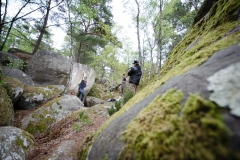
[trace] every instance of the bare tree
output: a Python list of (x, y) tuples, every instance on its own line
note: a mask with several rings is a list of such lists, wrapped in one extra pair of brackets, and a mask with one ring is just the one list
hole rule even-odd
[[(0, 50), (4, 50), (3, 49), (6, 43), (10, 33), (12, 29), (14, 24), (19, 20), (22, 19), (28, 15), (40, 9), (42, 7), (40, 6), (37, 8), (28, 12), (25, 14), (20, 16), (20, 12), (21, 14), (24, 8), (25, 8), (33, 2), (30, 0), (24, 1), (25, 3), (23, 5), (15, 15), (9, 20), (7, 20), (8, 8), (9, 10), (8, 5), (9, 4), (8, 0), (6, 0), (5, 6), (2, 1), (3, 0), (0, 0), (0, 33)], [(4, 6), (4, 11), (2, 10), (2, 6)]]

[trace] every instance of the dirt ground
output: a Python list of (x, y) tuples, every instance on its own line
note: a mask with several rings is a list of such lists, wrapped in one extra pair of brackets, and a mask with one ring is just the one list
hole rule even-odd
[[(81, 122), (79, 118), (79, 115), (80, 111), (79, 111), (74, 114), (66, 118), (65, 119), (65, 120), (58, 123), (42, 134), (34, 137), (37, 143), (37, 144), (34, 149), (30, 152), (27, 158), (27, 160), (42, 160), (46, 159), (50, 156), (51, 156), (54, 150), (62, 141), (69, 140), (73, 140), (76, 142), (72, 149), (70, 154), (72, 155), (73, 160), (77, 160), (77, 152), (81, 144), (81, 143), (86, 137), (89, 134), (97, 131), (97, 130), (108, 118), (107, 116), (103, 117), (104, 116), (94, 115), (88, 115), (88, 122)], [(18, 124), (24, 116), (29, 114), (29, 113), (33, 111), (34, 110), (19, 110), (15, 111), (15, 126), (19, 125)]]

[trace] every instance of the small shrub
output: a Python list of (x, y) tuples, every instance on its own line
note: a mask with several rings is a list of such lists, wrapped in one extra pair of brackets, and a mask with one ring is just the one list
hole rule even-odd
[(113, 114), (121, 109), (121, 102), (120, 101), (116, 101), (115, 104), (115, 106), (108, 109), (108, 112), (110, 116), (113, 115)]
[(74, 124), (73, 126), (73, 130), (77, 132), (81, 131), (82, 129), (78, 124)]
[(114, 114), (116, 112), (114, 107), (110, 107), (112, 108), (108, 108), (108, 112), (110, 116)]
[(123, 96), (123, 104), (124, 104), (133, 97), (134, 94), (133, 94), (131, 90), (126, 88), (125, 92)]
[(83, 113), (85, 112), (83, 111), (79, 113), (80, 121), (80, 122), (84, 123), (89, 124), (90, 122), (87, 115)]

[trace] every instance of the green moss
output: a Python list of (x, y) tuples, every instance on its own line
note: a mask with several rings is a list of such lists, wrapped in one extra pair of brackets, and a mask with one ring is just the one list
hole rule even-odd
[(23, 140), (18, 136), (16, 140), (16, 145), (18, 146), (20, 146), (24, 148), (26, 147), (23, 145)]
[(62, 90), (57, 87), (53, 85), (50, 85), (46, 87), (52, 90), (56, 93), (60, 94), (60, 95), (64, 93), (64, 90)]
[(6, 89), (1, 85), (0, 86), (0, 126), (12, 126), (14, 123), (14, 111), (11, 99), (8, 97)]
[(18, 136), (16, 140), (16, 146), (21, 147), (25, 150), (27, 150), (31, 147), (35, 145), (36, 145), (36, 143), (34, 139), (33, 135), (32, 135), (27, 132), (23, 130), (22, 131), (22, 136), (27, 139), (26, 140), (29, 144), (27, 147), (26, 145), (25, 147), (24, 142), (21, 137)]
[(13, 92), (12, 88), (22, 88), (23, 90), (24, 86), (19, 80), (18, 80), (14, 78), (10, 77), (5, 77), (4, 80), (6, 83), (5, 82), (4, 87), (7, 91), (7, 93), (12, 100), (13, 100), (16, 95), (15, 94), (17, 93)]
[[(56, 122), (56, 119), (51, 116), (54, 114), (59, 114), (54, 110), (52, 109), (52, 105), (58, 101), (62, 99), (62, 97), (60, 97), (58, 98), (53, 100), (47, 103), (43, 106), (41, 107), (42, 109), (41, 114), (40, 112), (31, 114), (33, 115), (30, 117), (36, 120), (34, 121), (30, 121), (28, 125), (25, 130), (34, 135), (37, 134), (47, 131), (45, 130), (51, 125)], [(49, 113), (49, 116), (45, 116), (48, 115)]]
[(126, 130), (123, 133), (121, 139), (125, 142), (125, 146), (119, 156), (119, 159), (129, 159), (133, 156), (137, 159), (147, 159), (152, 160), (159, 159), (163, 160), (174, 159), (208, 159), (206, 160), (215, 159), (229, 159), (229, 156), (236, 160), (240, 155), (239, 153), (235, 153), (228, 148), (228, 143), (230, 135), (231, 135), (221, 118), (219, 111), (219, 107), (197, 95), (191, 95), (184, 106), (183, 110), (179, 117), (178, 115), (182, 107), (181, 106), (183, 95), (181, 91), (170, 90), (160, 97), (158, 97), (145, 108), (141, 112), (128, 126)]
[(34, 135), (37, 134), (44, 132), (49, 126), (55, 122), (56, 122), (56, 119), (51, 117), (52, 116), (46, 116), (47, 113), (50, 113), (48, 112), (44, 113), (36, 115), (35, 114), (35, 119), (39, 119), (36, 121), (30, 121), (28, 125), (25, 130)]
[(91, 134), (90, 132), (82, 142), (78, 150), (77, 154), (78, 160), (85, 160), (89, 149), (91, 145), (93, 142), (94, 132), (91, 132)]
[(101, 98), (101, 96), (98, 88), (96, 84), (95, 83), (88, 94), (88, 96), (92, 96), (97, 98)]
[[(207, 61), (212, 55), (218, 51), (238, 43), (240, 40), (240, 32), (238, 31), (232, 34), (227, 33), (239, 25), (239, 20), (235, 21), (237, 18), (237, 14), (235, 13), (240, 6), (240, 2), (232, 0), (230, 1), (223, 0), (219, 0), (216, 5), (212, 8), (210, 12), (209, 19), (205, 21), (204, 18), (202, 19), (191, 28), (189, 29), (188, 33), (184, 38), (174, 49), (170, 54), (162, 69), (161, 68), (160, 76), (158, 76), (162, 78), (146, 86), (132, 98), (116, 113), (107, 120), (101, 128), (96, 135), (94, 139), (97, 139), (98, 136), (111, 121), (128, 110), (132, 106), (140, 101), (153, 92), (171, 78), (175, 76), (184, 74), (191, 69), (200, 65)], [(196, 43), (191, 47), (193, 48), (188, 48), (190, 44), (195, 41)], [(180, 154), (179, 153), (180, 157), (184, 157), (184, 154)], [(211, 154), (205, 154), (209, 156), (208, 159), (210, 159)], [(202, 152), (205, 152), (202, 147)]]
[(31, 96), (31, 97), (35, 95), (36, 94), (40, 95), (42, 94), (45, 99), (47, 97), (49, 99), (54, 98), (58, 93), (57, 94), (56, 90), (46, 89), (48, 88), (43, 87), (27, 86), (24, 89), (24, 95), (22, 96), (26, 97)]

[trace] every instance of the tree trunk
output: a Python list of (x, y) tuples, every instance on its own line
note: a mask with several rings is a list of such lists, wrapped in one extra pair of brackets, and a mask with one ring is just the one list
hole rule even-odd
[(80, 42), (78, 48), (77, 61), (77, 63), (80, 63), (80, 58), (82, 45), (82, 42)]
[(140, 9), (139, 4), (137, 0), (135, 0), (136, 4), (137, 4), (137, 8), (138, 10), (136, 19), (137, 23), (137, 32), (138, 46), (139, 60), (141, 66), (142, 64), (142, 56), (141, 52), (140, 37), (139, 21)]
[(44, 35), (48, 20), (49, 14), (51, 7), (50, 9), (51, 1), (52, 0), (49, 0), (48, 3), (46, 16), (45, 16), (43, 25), (41, 29), (40, 34), (37, 41), (33, 51), (32, 54), (35, 54), (38, 50), (43, 37), (43, 35)]
[(161, 45), (162, 41), (162, 12), (163, 0), (160, 0), (159, 9), (159, 22), (158, 26), (159, 24), (158, 37), (157, 43), (158, 45), (158, 49), (159, 51), (157, 57), (156, 70), (156, 74), (158, 74), (159, 70), (159, 68), (161, 68), (162, 63), (161, 65), (162, 57), (162, 53), (161, 49), (162, 49)]
[[(6, 43), (11, 30), (15, 21), (17, 21), (18, 18), (17, 18), (20, 13), (23, 9), (24, 8), (25, 8), (30, 1), (30, 0), (27, 1), (21, 8), (17, 13), (12, 19), (6, 35), (3, 41), (2, 42), (3, 34), (2, 35), (3, 30), (5, 21), (7, 13), (8, 0), (6, 0), (5, 12), (3, 18), (4, 19), (0, 19), (0, 50), (4, 50), (3, 49)], [(2, 4), (2, 1), (0, 0), (1, 2), (0, 8)], [(0, 12), (2, 16), (1, 9), (0, 11)]]

